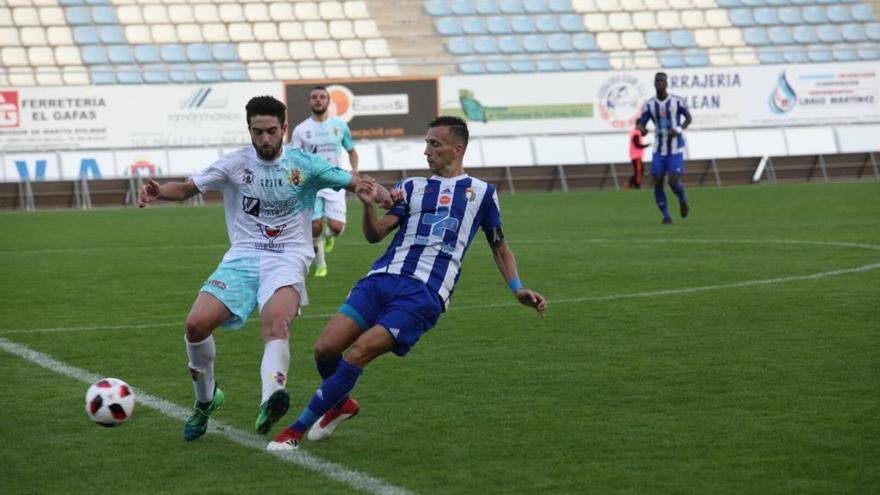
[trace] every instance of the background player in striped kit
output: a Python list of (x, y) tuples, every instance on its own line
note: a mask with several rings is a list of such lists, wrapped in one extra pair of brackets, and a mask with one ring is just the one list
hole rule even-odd
[(664, 176), (668, 176), (668, 184), (678, 198), (681, 217), (686, 218), (689, 212), (689, 206), (684, 188), (680, 181), (684, 168), (683, 156), (685, 148), (683, 132), (693, 121), (684, 99), (667, 93), (667, 75), (662, 72), (657, 72), (654, 81), (656, 96), (646, 101), (637, 125), (643, 136), (647, 132), (646, 124), (649, 120), (653, 121), (655, 134), (651, 170), (654, 186), (655, 201), (663, 216), (662, 224), (672, 223), (663, 186)]
[(469, 137), (466, 122), (456, 117), (441, 116), (431, 122), (426, 136), (425, 155), (433, 176), (429, 178), (412, 178), (402, 181), (392, 193), (398, 202), (382, 219), (377, 218), (372, 203), (375, 199), (375, 182), (364, 180), (357, 193), (364, 205), (364, 231), (368, 242), (379, 242), (396, 228), (397, 233), (383, 256), (376, 261), (366, 276), (357, 283), (344, 303), (325, 328), (315, 346), (315, 357), (318, 370), (324, 380), (296, 422), (288, 426), (266, 447), (270, 450), (294, 450), (308, 429), (310, 441), (328, 438), (338, 424), (359, 412), (359, 404), (349, 395), (367, 364), (389, 351), (404, 356), (424, 333), (435, 325), (441, 313), (447, 308), (461, 269), (461, 262), (478, 228), (484, 231), (498, 267), (518, 303), (534, 308), (542, 317), (546, 310), (546, 299), (540, 294), (522, 286), (518, 276), (515, 257), (506, 244), (502, 230), (497, 193), (493, 185), (467, 175), (462, 164)]

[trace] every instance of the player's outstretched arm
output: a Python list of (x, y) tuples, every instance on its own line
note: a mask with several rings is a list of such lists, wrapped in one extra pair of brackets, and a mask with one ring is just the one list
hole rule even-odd
[(543, 295), (531, 289), (524, 287), (518, 277), (516, 261), (513, 253), (508, 247), (504, 241), (502, 235), (499, 240), (496, 234), (495, 239), (489, 239), (495, 262), (508, 285), (520, 304), (534, 308), (542, 318), (545, 316), (547, 302)]
[(139, 207), (143, 208), (155, 200), (180, 201), (187, 199), (200, 193), (199, 189), (195, 185), (191, 178), (184, 182), (169, 182), (161, 184), (150, 177), (145, 184), (141, 187), (138, 200)]
[(395, 215), (387, 214), (380, 219), (376, 217), (375, 205), (379, 200), (378, 194), (386, 196), (381, 206), (390, 208), (395, 202), (400, 200), (400, 195), (391, 193), (369, 176), (363, 176), (359, 182), (356, 192), (364, 206), (363, 221), (363, 229), (365, 238), (371, 243), (379, 242), (398, 226), (399, 218)]

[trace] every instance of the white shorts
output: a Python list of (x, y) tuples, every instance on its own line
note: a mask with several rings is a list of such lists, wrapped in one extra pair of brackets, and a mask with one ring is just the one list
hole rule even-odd
[(346, 190), (344, 189), (337, 191), (328, 188), (320, 190), (317, 195), (315, 206), (310, 220), (314, 221), (325, 217), (342, 223), (346, 223), (347, 208), (346, 201)]
[(208, 293), (220, 300), (233, 315), (221, 325), (236, 330), (242, 327), (258, 305), (261, 310), (277, 289), (290, 285), (300, 294), (300, 307), (308, 305), (308, 298), (305, 285), (305, 279), (308, 273), (308, 264), (305, 259), (291, 254), (281, 255), (254, 255), (223, 261), (203, 285), (200, 291)]

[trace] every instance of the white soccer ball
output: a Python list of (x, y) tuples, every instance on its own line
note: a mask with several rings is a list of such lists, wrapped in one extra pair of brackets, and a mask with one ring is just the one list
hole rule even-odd
[(103, 378), (90, 386), (86, 394), (85, 403), (85, 409), (90, 419), (100, 426), (113, 427), (127, 420), (133, 413), (135, 402), (135, 396), (130, 386), (122, 380), (114, 378)]

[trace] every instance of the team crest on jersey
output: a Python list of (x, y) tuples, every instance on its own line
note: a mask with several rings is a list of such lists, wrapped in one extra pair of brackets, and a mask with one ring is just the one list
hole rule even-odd
[(289, 182), (291, 185), (298, 186), (302, 183), (302, 174), (300, 168), (295, 168), (291, 170), (289, 177)]
[(246, 167), (243, 171), (243, 178), (244, 184), (249, 184), (253, 183), (254, 177), (253, 171), (247, 168)]
[(466, 197), (469, 202), (473, 202), (476, 198), (476, 194), (473, 188), (469, 186), (466, 190), (465, 195)]
[(260, 229), (263, 236), (270, 240), (270, 241), (276, 239), (282, 232), (286, 226), (286, 223), (279, 226), (267, 226), (261, 224)]
[(340, 130), (337, 128), (333, 128), (333, 135), (337, 137), (339, 136)]

